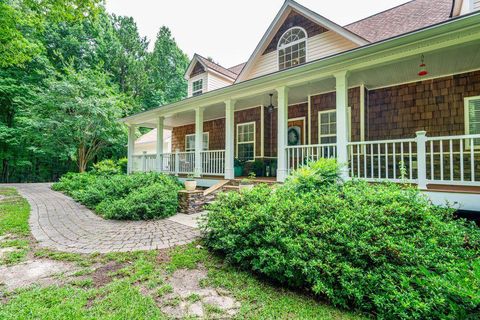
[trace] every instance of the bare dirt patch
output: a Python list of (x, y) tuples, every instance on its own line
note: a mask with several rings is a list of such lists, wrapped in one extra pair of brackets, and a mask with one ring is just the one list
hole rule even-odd
[(159, 264), (171, 262), (171, 258), (169, 252), (171, 250), (167, 249), (161, 249), (163, 250), (158, 250), (158, 254), (156, 258), (156, 259)]
[(115, 261), (111, 261), (106, 264), (99, 267), (95, 269), (91, 276), (92, 277), (94, 286), (97, 288), (101, 287), (109, 283), (113, 280), (112, 274), (116, 272), (124, 267), (124, 264), (119, 263)]
[(4, 284), (6, 289), (10, 291), (18, 288), (22, 288), (34, 284), (48, 285), (60, 282), (54, 276), (67, 272), (73, 271), (74, 267), (72, 264), (59, 261), (55, 261), (43, 259), (38, 259), (36, 260), (28, 260), (19, 264), (8, 266), (4, 266), (0, 267), (0, 283)]
[(202, 268), (198, 269), (181, 269), (176, 271), (171, 275), (167, 277), (166, 282), (172, 287), (172, 292), (158, 298), (157, 301), (160, 305), (161, 310), (165, 313), (174, 318), (182, 318), (191, 316), (203, 318), (207, 315), (212, 316), (210, 313), (214, 312), (217, 317), (223, 319), (233, 317), (238, 311), (240, 307), (240, 303), (229, 295), (229, 291), (201, 286), (201, 281), (207, 278), (207, 271)]

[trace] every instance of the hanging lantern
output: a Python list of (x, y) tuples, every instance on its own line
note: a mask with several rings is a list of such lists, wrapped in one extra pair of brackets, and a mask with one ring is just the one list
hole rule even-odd
[(422, 53), (421, 60), (421, 64), (419, 65), (419, 69), (418, 76), (422, 77), (427, 75), (428, 73), (426, 66), (426, 64), (424, 62), (424, 56)]
[(270, 103), (268, 107), (267, 106), (267, 110), (270, 114), (271, 113), (273, 112), (275, 107), (274, 106), (272, 102), (272, 100), (273, 94), (269, 94), (270, 96)]

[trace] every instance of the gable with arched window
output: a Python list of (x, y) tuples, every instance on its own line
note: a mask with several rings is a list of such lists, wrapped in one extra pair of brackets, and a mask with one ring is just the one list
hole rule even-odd
[(278, 62), (279, 70), (281, 70), (296, 66), (302, 64), (306, 62), (306, 46), (307, 36), (306, 32), (303, 28), (297, 27), (293, 27), (285, 32), (280, 38), (279, 40), (277, 49), (278, 53)]

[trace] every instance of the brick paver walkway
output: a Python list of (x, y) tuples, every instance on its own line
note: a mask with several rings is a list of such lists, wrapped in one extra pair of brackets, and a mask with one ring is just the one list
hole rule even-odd
[(47, 247), (61, 251), (81, 253), (89, 253), (98, 252), (102, 253), (141, 250), (149, 250), (166, 248), (190, 242), (199, 236), (199, 230), (167, 219), (152, 221), (123, 221), (105, 220), (95, 214), (87, 208), (61, 193), (50, 189), (50, 184), (38, 184), (12, 184), (28, 201), (31, 207), (30, 224), (31, 232), (41, 246)]

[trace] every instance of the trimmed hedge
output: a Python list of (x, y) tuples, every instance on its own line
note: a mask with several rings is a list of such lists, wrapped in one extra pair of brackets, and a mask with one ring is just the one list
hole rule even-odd
[(129, 175), (117, 174), (108, 167), (89, 173), (70, 173), (63, 176), (58, 182), (53, 185), (54, 190), (62, 191), (86, 206), (94, 210), (105, 218), (123, 220), (140, 220), (164, 218), (173, 215), (177, 212), (178, 204), (177, 192), (183, 187), (177, 178), (163, 174), (155, 173), (137, 173)]
[[(249, 192), (222, 194), (210, 208), (210, 214), (202, 227), (207, 247), (224, 254), (229, 261), (290, 286), (307, 289), (338, 306), (368, 312), (380, 319), (452, 319), (477, 318), (480, 314), (480, 230), (472, 224), (454, 219), (452, 210), (434, 206), (415, 189), (393, 184), (369, 184), (359, 181), (351, 181), (341, 184), (331, 178), (337, 176), (339, 169), (328, 160), (322, 164), (313, 164), (292, 175), (284, 185), (273, 189), (260, 185)], [(311, 172), (324, 172), (324, 177), (313, 178)]]

